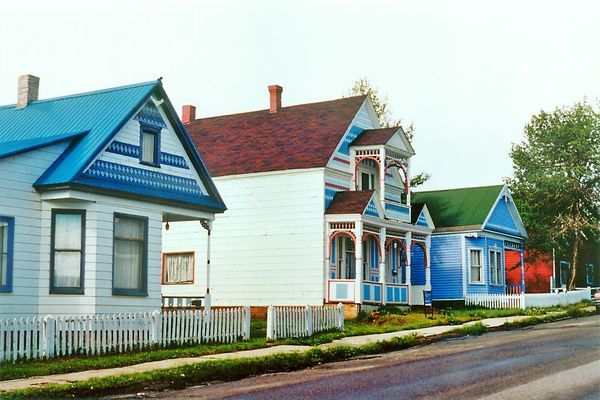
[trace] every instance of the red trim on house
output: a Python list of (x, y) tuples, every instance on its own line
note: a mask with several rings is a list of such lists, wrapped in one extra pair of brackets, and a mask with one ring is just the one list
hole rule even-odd
[[(377, 245), (379, 256), (380, 263), (382, 262), (382, 258), (381, 245), (379, 238), (379, 236), (374, 233), (370, 232), (365, 232), (362, 237), (362, 243), (366, 242), (366, 238), (370, 236), (374, 238), (377, 243)], [(366, 256), (366, 255), (363, 254), (363, 261)]]
[(424, 254), (424, 260), (425, 268), (429, 267), (428, 266), (427, 257), (427, 251), (426, 246), (423, 242), (417, 241), (412, 241), (411, 246), (411, 251), (414, 245), (418, 245), (423, 250)]
[(345, 187), (331, 183), (327, 182), (325, 182), (325, 186), (328, 187), (345, 191), (349, 191), (350, 189), (349, 187)]
[(340, 158), (336, 156), (334, 156), (333, 159), (335, 161), (343, 164), (350, 165), (350, 161)]

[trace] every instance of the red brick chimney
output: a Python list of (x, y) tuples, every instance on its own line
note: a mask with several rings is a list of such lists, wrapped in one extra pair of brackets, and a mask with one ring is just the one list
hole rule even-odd
[(196, 119), (196, 107), (192, 105), (184, 105), (182, 109), (182, 120), (183, 124), (188, 124)]
[(283, 88), (278, 85), (269, 85), (268, 88), (270, 96), (270, 113), (276, 113), (281, 110), (282, 98), (282, 94)]

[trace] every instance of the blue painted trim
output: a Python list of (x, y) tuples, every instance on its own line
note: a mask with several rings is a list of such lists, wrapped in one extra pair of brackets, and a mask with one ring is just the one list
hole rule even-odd
[(13, 275), (14, 253), (14, 238), (15, 218), (6, 216), (0, 216), (0, 221), (8, 223), (7, 235), (8, 233), (7, 244), (7, 269), (6, 282), (4, 285), (0, 284), (0, 293), (8, 293), (12, 292), (13, 288)]
[[(118, 141), (113, 141), (106, 151), (107, 152), (124, 156), (139, 159), (141, 151), (140, 146), (139, 146)], [(167, 165), (183, 169), (190, 170), (184, 157), (169, 153), (161, 152), (160, 159), (160, 165)]]
[(167, 126), (162, 117), (159, 111), (156, 107), (153, 102), (149, 101), (146, 104), (134, 118), (136, 120), (140, 122), (140, 124), (144, 124), (156, 127), (157, 128), (166, 128)]
[[(103, 141), (97, 146), (95, 150), (81, 166), (75, 171), (67, 181), (70, 182), (74, 180), (82, 174), (89, 165), (123, 127), (133, 116), (135, 112), (145, 103), (157, 88), (162, 88), (162, 84), (160, 80), (157, 80), (153, 86), (149, 88), (147, 94), (141, 98), (131, 110), (123, 118), (115, 127), (111, 133), (105, 137)], [(53, 173), (67, 156), (68, 156), (74, 147), (72, 142), (71, 144), (61, 155), (40, 177), (34, 184), (34, 186), (42, 186), (47, 177)], [(149, 83), (134, 85), (129, 85), (132, 87), (145, 85)], [(100, 93), (109, 89), (89, 93)], [(74, 97), (79, 95), (72, 95), (64, 97)]]
[[(51, 214), (51, 234), (50, 259), (49, 294), (84, 294), (85, 270), (85, 241), (86, 219), (86, 210), (76, 209), (52, 209)], [(80, 255), (80, 278), (78, 287), (63, 287), (55, 286), (54, 281), (54, 274), (55, 264), (54, 257), (56, 249), (55, 248), (55, 240), (56, 218), (56, 214), (80, 215), (81, 219), (81, 250), (79, 251)]]
[[(148, 297), (148, 219), (147, 217), (118, 213), (113, 213), (113, 238), (112, 261), (112, 294), (115, 295), (131, 296)], [(143, 221), (144, 225), (144, 238), (142, 260), (142, 287), (138, 289), (119, 288), (115, 288), (114, 284), (115, 272), (115, 243), (116, 239), (115, 230), (115, 218), (134, 219)]]
[(0, 150), (0, 159), (33, 150), (68, 140), (79, 138), (90, 132), (88, 131), (82, 131), (84, 132), (71, 133), (44, 138), (40, 138), (18, 141), (8, 142), (2, 143), (2, 150)]
[(345, 155), (349, 155), (349, 150), (350, 144), (359, 134), (363, 132), (364, 129), (361, 128), (353, 125), (350, 129), (347, 135), (344, 137), (342, 142), (338, 150), (338, 152), (343, 154)]
[[(161, 128), (150, 125), (140, 122), (140, 128), (139, 141), (140, 145), (139, 160), (140, 164), (146, 165), (154, 167), (160, 168), (160, 160), (161, 132)], [(154, 147), (153, 162), (147, 162), (143, 161), (143, 149), (142, 151), (143, 137), (144, 133), (148, 133), (154, 136)]]

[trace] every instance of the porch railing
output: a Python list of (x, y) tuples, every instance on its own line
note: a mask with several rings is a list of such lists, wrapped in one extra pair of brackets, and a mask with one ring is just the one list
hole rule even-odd
[(330, 302), (355, 303), (355, 280), (351, 279), (328, 279), (328, 301)]
[(522, 285), (520, 284), (507, 284), (505, 287), (505, 294), (510, 295), (521, 294), (522, 292)]
[(380, 304), (383, 300), (383, 287), (382, 283), (376, 282), (367, 281), (363, 281), (362, 286), (363, 284), (363, 302)]
[(409, 294), (409, 286), (404, 284), (400, 284), (386, 283), (386, 304), (409, 304), (410, 297)]

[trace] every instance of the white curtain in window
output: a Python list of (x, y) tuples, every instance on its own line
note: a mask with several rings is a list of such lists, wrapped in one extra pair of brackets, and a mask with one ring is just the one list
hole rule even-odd
[(142, 265), (143, 259), (142, 257), (143, 243), (123, 240), (115, 240), (115, 251), (114, 255), (115, 259), (114, 274), (114, 287), (122, 289), (142, 289)]
[(7, 282), (7, 267), (8, 235), (8, 224), (4, 222), (0, 222), (0, 285), (5, 285)]
[(55, 214), (55, 231), (54, 248), (60, 250), (81, 250), (81, 223), (82, 223), (80, 214)]
[[(78, 214), (55, 214), (54, 237), (54, 287), (80, 287), (81, 260), (81, 242), (82, 216)], [(63, 251), (65, 250), (75, 250), (73, 251)]]
[(142, 161), (150, 163), (154, 163), (155, 161), (154, 157), (155, 153), (155, 134), (147, 132), (142, 132)]
[(81, 256), (81, 252), (65, 252), (55, 251), (54, 256), (54, 287), (80, 287)]
[(470, 253), (471, 276), (471, 281), (474, 282), (479, 282), (482, 280), (481, 275), (481, 252), (477, 250), (471, 250)]
[(129, 239), (144, 240), (144, 222), (139, 219), (117, 217), (115, 220), (115, 236), (120, 239)]
[(165, 256), (165, 283), (193, 282), (193, 258), (192, 254), (169, 254)]

